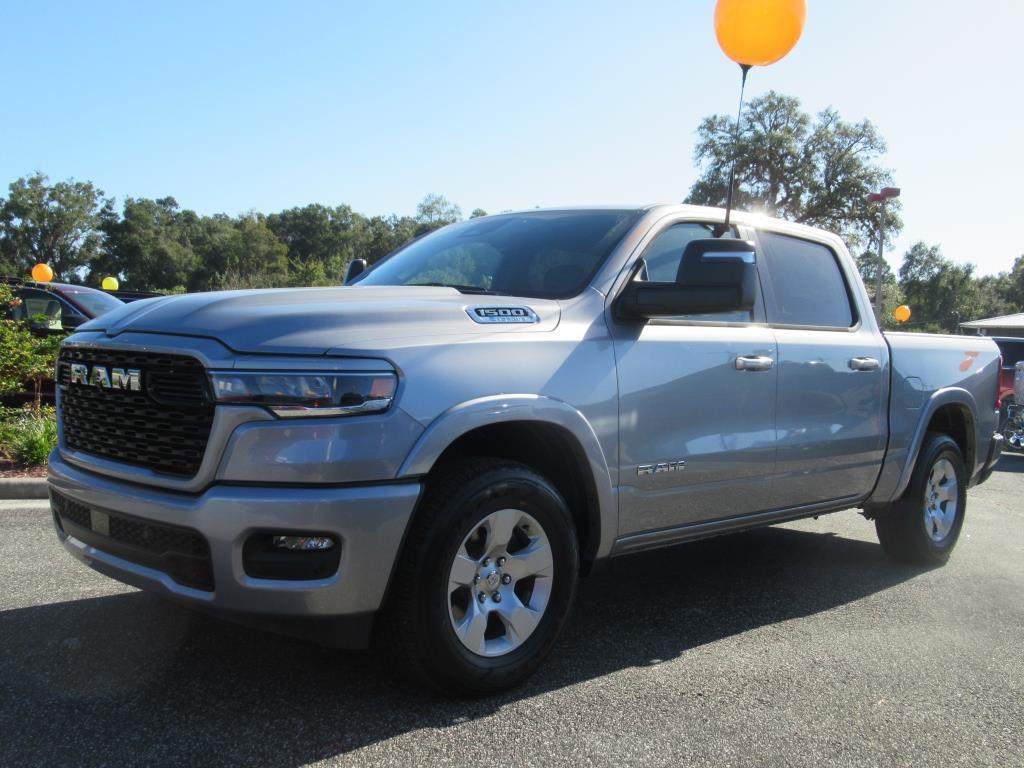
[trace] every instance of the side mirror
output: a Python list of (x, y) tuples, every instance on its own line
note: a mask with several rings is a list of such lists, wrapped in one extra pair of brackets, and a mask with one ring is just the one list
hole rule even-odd
[(755, 246), (749, 241), (730, 239), (703, 239), (692, 241), (685, 247), (674, 283), (631, 281), (620, 296), (616, 306), (617, 314), (624, 319), (644, 320), (656, 317), (751, 310), (755, 305), (757, 282)]
[(348, 266), (344, 277), (343, 284), (347, 285), (351, 283), (353, 279), (364, 272), (367, 267), (367, 261), (364, 259), (353, 259)]

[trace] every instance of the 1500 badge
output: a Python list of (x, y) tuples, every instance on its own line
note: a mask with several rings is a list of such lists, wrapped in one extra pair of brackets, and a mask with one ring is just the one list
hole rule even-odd
[(529, 324), (539, 322), (539, 318), (533, 310), (528, 307), (522, 306), (473, 306), (466, 309), (471, 319), (480, 324)]

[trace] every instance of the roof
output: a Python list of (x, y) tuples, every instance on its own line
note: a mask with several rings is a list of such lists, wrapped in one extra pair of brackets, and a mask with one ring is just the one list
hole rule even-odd
[(962, 328), (1019, 328), (1024, 330), (1024, 313), (1019, 313), (1015, 314), (1007, 315), (959, 323)]

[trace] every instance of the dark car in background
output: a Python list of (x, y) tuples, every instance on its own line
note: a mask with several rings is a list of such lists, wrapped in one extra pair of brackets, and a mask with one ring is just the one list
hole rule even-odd
[(8, 318), (27, 322), (35, 332), (58, 332), (71, 330), (124, 304), (122, 300), (102, 291), (84, 286), (60, 283), (42, 283), (22, 280), (15, 278), (3, 278), (3, 282), (10, 286), (16, 297), (21, 300), (18, 306), (8, 310)]
[[(19, 305), (7, 309), (5, 318), (25, 322), (35, 335), (62, 334), (72, 331), (86, 322), (124, 305), (124, 301), (105, 292), (84, 286), (60, 283), (44, 283), (4, 277), (0, 282), (10, 286), (16, 298), (20, 300)], [(0, 398), (0, 405), (14, 407), (30, 401), (33, 395), (26, 386), (25, 391)], [(54, 382), (48, 381), (43, 385), (42, 396), (44, 402), (52, 402), (54, 397)]]

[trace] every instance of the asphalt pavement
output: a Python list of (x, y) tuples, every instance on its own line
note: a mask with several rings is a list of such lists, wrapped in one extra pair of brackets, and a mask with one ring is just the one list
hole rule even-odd
[(1008, 455), (987, 484), (970, 491), (965, 531), (949, 565), (931, 570), (894, 565), (879, 550), (872, 526), (853, 511), (620, 559), (583, 583), (576, 610), (553, 656), (527, 686), (497, 698), (467, 702), (441, 700), (401, 679), (387, 659), (368, 652), (339, 652), (221, 622), (110, 581), (75, 561), (58, 545), (44, 501), (0, 502), (0, 766), (323, 765), (470, 766), (563, 765), (826, 766), (1021, 766), (1024, 757), (1024, 456)]

